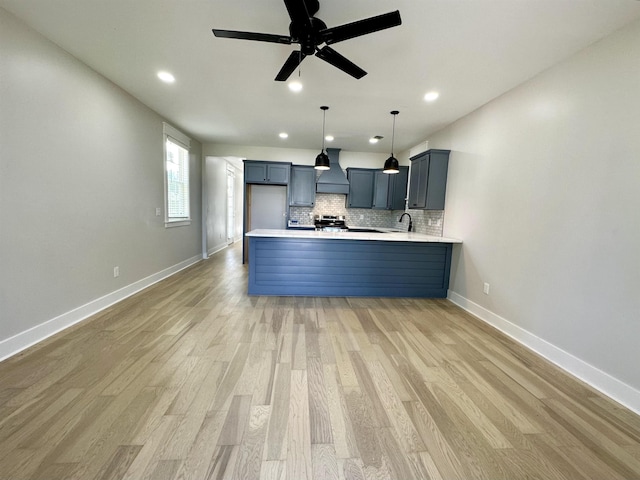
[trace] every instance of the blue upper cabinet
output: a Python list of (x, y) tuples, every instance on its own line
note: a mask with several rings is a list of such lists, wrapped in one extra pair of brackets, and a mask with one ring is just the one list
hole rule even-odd
[(390, 182), (392, 175), (383, 173), (382, 170), (376, 170), (374, 174), (374, 193), (372, 207), (374, 209), (388, 209), (389, 203), (389, 190), (391, 182)]
[(349, 192), (346, 199), (346, 206), (349, 208), (366, 208), (371, 209), (373, 204), (374, 182), (374, 178), (375, 170), (371, 169), (353, 168), (347, 168), (347, 177), (349, 181)]
[(406, 204), (409, 173), (409, 167), (404, 166), (400, 166), (398, 174), (394, 174), (390, 185), (389, 198), (390, 196), (389, 209), (394, 210), (404, 210)]
[(244, 167), (245, 183), (271, 184), (280, 185), (288, 185), (289, 183), (291, 164), (282, 162), (266, 162), (245, 160)]
[(295, 165), (291, 167), (291, 179), (289, 185), (289, 202), (290, 206), (302, 206), (313, 207), (315, 204), (316, 182), (316, 171), (313, 166), (301, 166)]
[(409, 188), (409, 197), (408, 208), (413, 209), (436, 210), (444, 210), (449, 156), (450, 150), (440, 150), (432, 149), (415, 156), (411, 158), (411, 166)]
[(377, 209), (404, 210), (407, 191), (408, 174), (409, 168), (401, 165), (399, 173), (395, 174), (386, 174), (381, 170), (375, 170), (374, 185), (374, 196), (372, 208)]

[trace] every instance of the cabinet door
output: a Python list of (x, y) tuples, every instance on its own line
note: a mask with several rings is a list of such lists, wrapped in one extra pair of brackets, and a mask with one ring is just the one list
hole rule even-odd
[(267, 169), (265, 163), (250, 162), (245, 162), (244, 167), (245, 183), (262, 183), (266, 182), (267, 178)]
[(449, 151), (435, 151), (430, 154), (428, 169), (426, 195), (426, 203), (425, 208), (429, 210), (444, 210), (445, 202), (446, 186), (448, 167)]
[(374, 176), (374, 188), (372, 208), (377, 209), (389, 209), (389, 193), (390, 185), (395, 174), (393, 175), (383, 173), (382, 170), (376, 170)]
[(314, 206), (315, 200), (316, 172), (313, 166), (293, 166), (291, 169), (291, 180), (289, 185), (290, 191), (289, 204), (292, 206)]
[(288, 184), (289, 182), (290, 165), (288, 164), (281, 165), (277, 164), (267, 164), (267, 182), (273, 184)]
[(347, 169), (347, 174), (350, 185), (349, 186), (349, 193), (347, 196), (347, 208), (371, 208), (373, 200), (374, 169)]
[(410, 168), (401, 166), (398, 174), (391, 175), (389, 194), (390, 200), (388, 203), (390, 210), (404, 210), (407, 193), (407, 188), (409, 169)]
[(423, 153), (411, 159), (411, 166), (409, 190), (409, 208), (416, 209), (439, 210), (444, 210), (449, 153), (450, 155), (450, 150), (437, 150), (433, 149)]
[(428, 168), (429, 158), (426, 152), (411, 159), (411, 166), (409, 188), (409, 209), (424, 209), (426, 205), (426, 176), (428, 172)]

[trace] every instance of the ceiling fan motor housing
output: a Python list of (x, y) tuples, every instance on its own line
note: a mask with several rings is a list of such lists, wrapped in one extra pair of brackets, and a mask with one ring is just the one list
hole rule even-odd
[(301, 51), (306, 55), (315, 55), (316, 47), (324, 42), (319, 33), (319, 32), (326, 29), (327, 25), (321, 20), (315, 17), (309, 19), (311, 24), (310, 28), (303, 24), (296, 22), (291, 22), (289, 28), (290, 35), (293, 43), (299, 43), (301, 47)]

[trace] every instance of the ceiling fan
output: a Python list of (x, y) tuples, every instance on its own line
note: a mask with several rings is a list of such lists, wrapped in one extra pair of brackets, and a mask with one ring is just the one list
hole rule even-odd
[(314, 55), (357, 79), (361, 78), (368, 73), (329, 46), (329, 45), (360, 36), (400, 25), (401, 19), (399, 11), (392, 12), (372, 17), (328, 29), (324, 22), (314, 16), (319, 11), (319, 0), (284, 0), (291, 21), (289, 27), (289, 36), (261, 33), (213, 29), (213, 34), (217, 37), (240, 39), (285, 44), (298, 43), (301, 50), (292, 52), (275, 78), (276, 81), (286, 81), (306, 56)]

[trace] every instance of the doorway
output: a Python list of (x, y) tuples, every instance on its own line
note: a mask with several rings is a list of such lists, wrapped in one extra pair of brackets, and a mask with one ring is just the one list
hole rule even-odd
[(203, 250), (203, 258), (207, 258), (211, 255), (227, 247), (242, 238), (243, 198), (243, 182), (242, 159), (235, 157), (225, 157), (205, 156), (203, 168), (203, 192), (202, 196), (203, 206), (202, 210), (203, 220), (202, 236)]
[(230, 245), (234, 243), (235, 231), (235, 173), (234, 168), (228, 165), (227, 168), (227, 196), (226, 233), (226, 237), (227, 245)]

